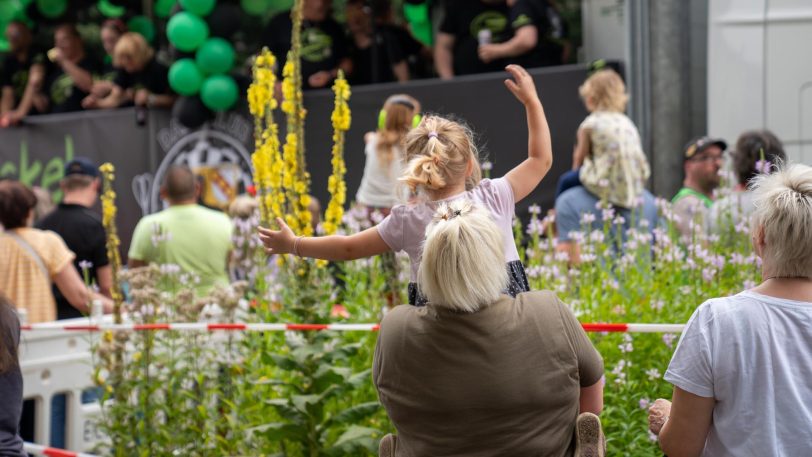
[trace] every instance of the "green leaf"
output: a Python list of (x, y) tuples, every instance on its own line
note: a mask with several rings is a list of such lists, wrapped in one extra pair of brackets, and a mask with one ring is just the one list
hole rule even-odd
[(304, 429), (295, 425), (287, 423), (270, 423), (251, 428), (246, 431), (249, 433), (255, 433), (264, 434), (270, 441), (279, 441), (284, 439), (290, 441), (303, 441), (306, 437), (306, 433)]
[(284, 370), (291, 371), (298, 370), (300, 371), (304, 368), (294, 358), (277, 354), (271, 354), (271, 358), (274, 364), (280, 368)]
[(354, 424), (358, 423), (377, 412), (381, 406), (377, 401), (359, 404), (344, 410), (335, 415), (319, 427), (319, 431), (325, 431), (335, 425), (350, 424)]
[(304, 420), (304, 415), (292, 405), (288, 399), (274, 399), (266, 400), (265, 403), (273, 407), (282, 418), (303, 422)]
[(381, 432), (371, 428), (353, 425), (346, 430), (326, 452), (329, 455), (339, 455), (342, 453), (349, 453), (360, 448), (373, 452), (377, 451), (377, 440), (374, 438)]

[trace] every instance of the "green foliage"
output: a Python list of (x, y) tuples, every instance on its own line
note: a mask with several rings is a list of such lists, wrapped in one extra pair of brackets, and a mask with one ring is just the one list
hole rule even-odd
[[(97, 348), (97, 378), (106, 391), (101, 426), (110, 439), (105, 445), (110, 455), (269, 455), (305, 457), (375, 455), (380, 436), (393, 430), (373, 387), (370, 371), (376, 339), (375, 332), (303, 332), (209, 333), (167, 332), (104, 335)], [(574, 309), (582, 322), (684, 323), (704, 299), (737, 293), (758, 278), (759, 262), (750, 250), (747, 226), (734, 224), (720, 236), (707, 236), (698, 232), (687, 245), (679, 243), (666, 205), (661, 202), (665, 223), (652, 231), (631, 231), (622, 236), (615, 234), (612, 218), (592, 232), (584, 219), (580, 265), (572, 265), (551, 240), (552, 218), (541, 219), (534, 213), (529, 225), (515, 224), (516, 239), (533, 289), (552, 289)], [(235, 223), (236, 263), (250, 283), (213, 292), (211, 297), (197, 298), (184, 284), (194, 283), (170, 265), (127, 273), (132, 292), (131, 318), (139, 323), (209, 320), (224, 321), (316, 323), (339, 322), (378, 322), (392, 298), (392, 281), (404, 293), (408, 281), (409, 259), (402, 254), (390, 259), (379, 257), (326, 266), (297, 258), (267, 259), (253, 238), (258, 218)], [(601, 417), (609, 446), (608, 455), (657, 455), (657, 446), (647, 432), (647, 404), (657, 398), (670, 398), (671, 386), (662, 380), (679, 335), (590, 333), (590, 337), (603, 357), (606, 371), (605, 408)], [(381, 217), (358, 208), (347, 211), (343, 222), (347, 233), (363, 230)]]

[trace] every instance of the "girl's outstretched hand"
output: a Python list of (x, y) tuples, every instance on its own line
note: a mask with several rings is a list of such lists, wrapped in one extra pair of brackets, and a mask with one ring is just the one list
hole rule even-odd
[(259, 238), (265, 248), (266, 253), (271, 254), (281, 254), (292, 253), (296, 237), (292, 230), (289, 228), (282, 218), (277, 217), (276, 220), (281, 230), (276, 231), (258, 226)]
[(524, 68), (518, 65), (508, 65), (505, 70), (510, 73), (513, 79), (505, 79), (505, 86), (510, 90), (519, 101), (525, 105), (538, 102), (538, 97), (533, 78)]

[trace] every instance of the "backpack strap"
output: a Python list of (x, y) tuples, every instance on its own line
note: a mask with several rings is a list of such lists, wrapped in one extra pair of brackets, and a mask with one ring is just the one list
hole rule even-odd
[(46, 267), (41, 257), (32, 246), (21, 237), (17, 234), (11, 231), (7, 231), (2, 234), (7, 236), (14, 240), (21, 247), (36, 264), (39, 268), (44, 277), (50, 281), (50, 276)]

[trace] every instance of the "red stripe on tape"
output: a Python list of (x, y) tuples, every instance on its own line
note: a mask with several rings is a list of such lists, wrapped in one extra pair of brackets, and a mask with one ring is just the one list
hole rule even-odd
[(137, 324), (133, 326), (134, 330), (170, 330), (170, 324), (164, 323), (157, 323), (155, 324)]
[(99, 331), (100, 329), (98, 325), (88, 325), (84, 326), (74, 325), (65, 325), (64, 330), (88, 331)]
[(247, 329), (246, 324), (240, 324), (236, 323), (232, 324), (224, 323), (219, 324), (208, 324), (207, 326), (208, 330), (243, 330)]
[(21, 325), (19, 329), (24, 331), (27, 330), (32, 330), (33, 327), (30, 325)]
[(622, 323), (583, 323), (582, 326), (585, 331), (598, 332), (626, 332), (628, 329), (628, 324)]
[(46, 448), (43, 452), (44, 456), (55, 457), (76, 457), (78, 453), (63, 450), (54, 448)]
[(286, 324), (287, 330), (324, 330), (328, 328), (328, 324)]
[(379, 331), (380, 329), (380, 324), (378, 324), (374, 325), (371, 329), (371, 331)]

